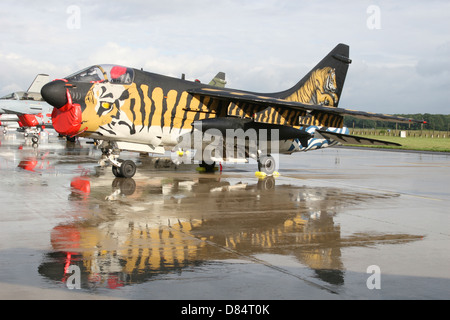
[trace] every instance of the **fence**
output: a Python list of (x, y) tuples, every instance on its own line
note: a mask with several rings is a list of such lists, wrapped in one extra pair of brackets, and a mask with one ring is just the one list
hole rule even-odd
[(450, 132), (448, 131), (426, 130), (407, 130), (385, 129), (378, 129), (370, 128), (372, 129), (365, 128), (361, 129), (355, 128), (349, 128), (350, 134), (355, 135), (359, 135), (366, 136), (364, 135), (379, 136), (407, 137), (430, 138), (449, 138)]

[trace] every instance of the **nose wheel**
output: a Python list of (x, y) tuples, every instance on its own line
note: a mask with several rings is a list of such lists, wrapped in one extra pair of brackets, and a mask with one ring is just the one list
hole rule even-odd
[(135, 175), (136, 171), (136, 164), (131, 160), (126, 160), (118, 159), (121, 150), (117, 146), (116, 144), (108, 141), (103, 141), (99, 144), (97, 140), (94, 144), (98, 144), (102, 152), (102, 157), (99, 163), (101, 166), (105, 166), (108, 162), (112, 164), (112, 171), (114, 175), (119, 178), (131, 178)]
[(116, 177), (131, 178), (135, 175), (136, 171), (136, 164), (131, 160), (124, 160), (118, 159), (117, 161), (120, 165), (118, 166), (114, 164), (113, 163), (112, 170), (113, 173)]
[(39, 136), (37, 135), (33, 135), (31, 139), (32, 141), (32, 143), (37, 143), (35, 144), (39, 143)]

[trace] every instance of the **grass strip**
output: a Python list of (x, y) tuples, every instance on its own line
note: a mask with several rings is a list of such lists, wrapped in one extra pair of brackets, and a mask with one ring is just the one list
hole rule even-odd
[[(375, 148), (394, 149), (413, 150), (422, 151), (445, 152), (450, 152), (450, 138), (442, 138), (408, 137), (404, 138), (391, 136), (367, 135), (360, 135), (368, 138), (375, 139), (397, 143), (403, 145), (398, 147), (394, 146), (363, 146), (366, 147)], [(357, 146), (361, 147), (363, 145), (349, 145), (352, 146)]]

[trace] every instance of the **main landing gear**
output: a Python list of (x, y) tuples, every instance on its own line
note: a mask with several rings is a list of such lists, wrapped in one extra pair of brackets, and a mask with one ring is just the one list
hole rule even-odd
[(266, 175), (270, 176), (274, 174), (276, 167), (276, 163), (274, 158), (270, 155), (263, 155), (265, 156), (261, 156), (257, 159), (258, 165), (258, 171)]
[[(274, 170), (276, 170), (276, 162), (273, 156), (269, 155), (261, 155), (257, 157), (255, 156), (252, 158), (257, 160), (258, 167), (258, 171), (256, 173), (257, 176), (262, 178), (268, 176), (276, 176), (280, 174)], [(216, 171), (215, 162), (211, 162), (201, 161), (197, 170), (201, 172), (212, 172)]]
[(215, 172), (216, 168), (215, 164), (216, 164), (215, 162), (209, 163), (211, 162), (202, 161), (199, 165), (199, 167), (197, 171), (211, 173), (211, 172)]

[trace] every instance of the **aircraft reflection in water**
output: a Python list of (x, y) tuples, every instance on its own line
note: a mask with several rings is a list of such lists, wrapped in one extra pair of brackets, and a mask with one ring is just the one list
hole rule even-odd
[(117, 178), (110, 189), (103, 184), (106, 180), (96, 174), (79, 178), (88, 181), (91, 194), (84, 194), (74, 190), (70, 196), (82, 218), (75, 222), (56, 226), (51, 233), (51, 241), (54, 251), (46, 254), (38, 272), (51, 280), (65, 282), (72, 273), (67, 273), (70, 265), (79, 266), (81, 271), (81, 289), (102, 287), (111, 288), (148, 281), (161, 275), (195, 269), (211, 260), (245, 259), (261, 253), (293, 256), (303, 265), (315, 271), (317, 278), (332, 285), (343, 285), (345, 275), (345, 267), (341, 259), (341, 247), (402, 243), (421, 239), (419, 235), (395, 234), (376, 235), (360, 233), (346, 237), (341, 236), (340, 226), (334, 222), (334, 216), (349, 206), (392, 197), (386, 194), (374, 194), (346, 191), (337, 188), (276, 185), (272, 177), (253, 184), (235, 182), (237, 177), (222, 178), (210, 175), (202, 176), (186, 174), (185, 178), (178, 172), (169, 172), (165, 174), (159, 172), (161, 178), (129, 179)]
[(47, 144), (44, 144), (44, 148), (38, 149), (26, 142), (23, 144), (21, 143), (18, 148), (21, 151), (14, 157), (19, 161), (17, 168), (43, 175), (55, 175), (59, 174), (59, 170), (55, 166), (74, 162), (73, 156), (86, 156), (85, 160), (77, 160), (77, 163), (89, 162), (93, 161), (89, 158), (94, 156), (94, 150), (89, 147), (82, 147), (80, 142), (63, 141), (59, 138), (56, 138)]

